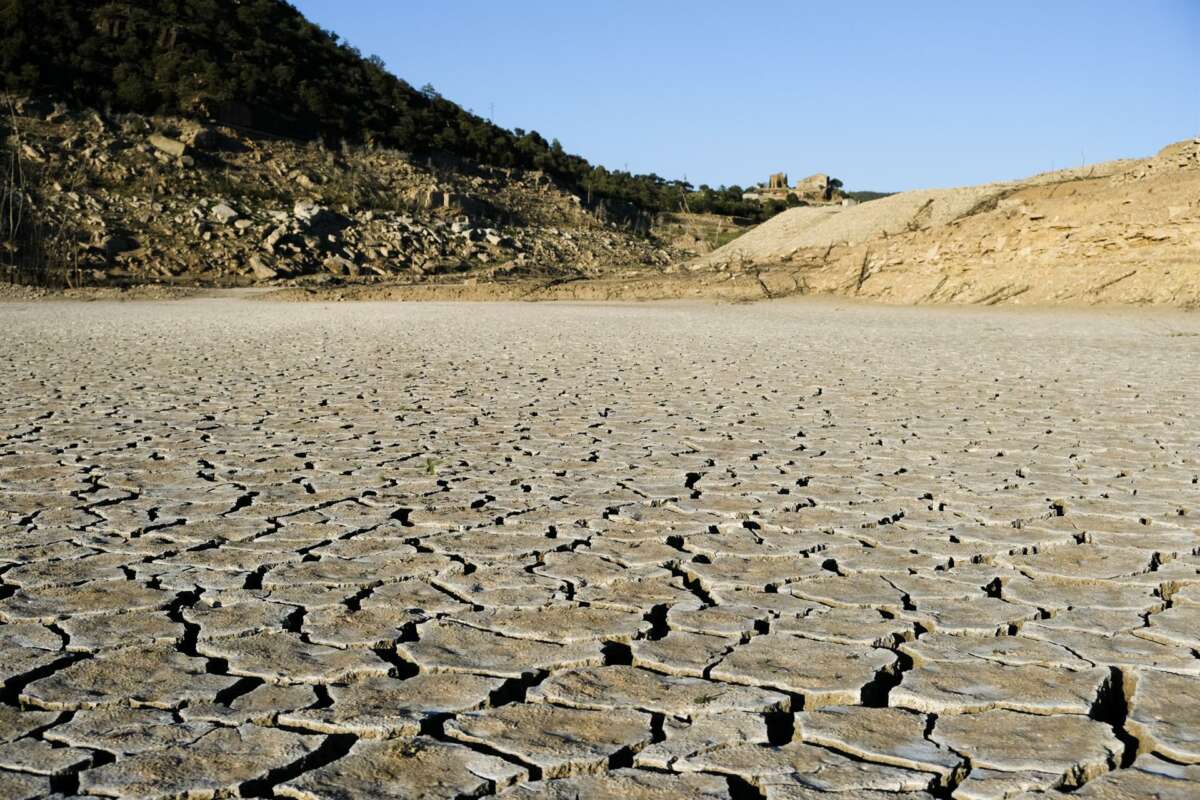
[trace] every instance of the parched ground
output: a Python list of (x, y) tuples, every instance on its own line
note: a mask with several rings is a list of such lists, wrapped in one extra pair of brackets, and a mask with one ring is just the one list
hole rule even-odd
[(893, 309), (804, 301), (753, 305), (289, 304), (228, 298), (165, 302), (0, 304), (0, 632), (0, 796), (206, 797), (811, 798), (880, 799), (1033, 797), (1069, 791), (1084, 799), (1200, 796), (1200, 317), (1163, 313)]

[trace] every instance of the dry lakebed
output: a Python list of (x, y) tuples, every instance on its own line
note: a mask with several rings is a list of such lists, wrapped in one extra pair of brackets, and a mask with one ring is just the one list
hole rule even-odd
[(169, 301), (0, 303), (6, 343), (0, 366), (0, 797), (227, 798), (768, 798), (772, 800), (1080, 797), (1196, 799), (1200, 788), (1200, 316), (1158, 311), (889, 308), (837, 302), (587, 304), (285, 303), (239, 297)]

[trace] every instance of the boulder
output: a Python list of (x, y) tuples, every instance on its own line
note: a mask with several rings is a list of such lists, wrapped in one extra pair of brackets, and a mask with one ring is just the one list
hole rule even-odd
[(249, 264), (256, 280), (269, 280), (278, 277), (278, 272), (269, 266), (258, 256), (251, 256), (249, 260)]
[(226, 203), (222, 202), (214, 206), (211, 210), (211, 215), (214, 220), (222, 224), (228, 224), (239, 218), (239, 213)]
[(358, 268), (356, 264), (341, 256), (333, 256), (327, 257), (323, 263), (326, 270), (337, 275), (350, 276), (354, 276), (358, 274)]
[(286, 228), (282, 226), (278, 226), (271, 231), (264, 241), (263, 246), (269, 252), (274, 252), (275, 248), (288, 232)]
[(170, 157), (177, 158), (184, 156), (187, 150), (187, 146), (182, 142), (156, 133), (149, 136), (148, 141), (156, 150)]

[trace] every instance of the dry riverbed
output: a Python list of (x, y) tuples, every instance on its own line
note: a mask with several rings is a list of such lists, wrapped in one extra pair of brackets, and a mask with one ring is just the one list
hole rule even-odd
[(173, 302), (0, 303), (7, 343), (0, 367), (0, 797), (289, 797), (724, 798), (913, 800), (940, 797), (1196, 798), (1200, 783), (1200, 317), (1164, 312), (896, 309), (815, 300), (739, 305), (293, 303), (204, 297)]

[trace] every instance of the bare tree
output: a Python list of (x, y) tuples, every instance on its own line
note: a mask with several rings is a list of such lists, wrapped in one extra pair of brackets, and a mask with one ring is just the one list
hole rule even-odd
[(3, 158), (3, 173), (0, 177), (0, 275), (9, 282), (40, 286), (78, 286), (82, 281), (78, 243), (73, 231), (64, 223), (54, 221), (38, 208), (37, 197), (38, 177), (33, 164), (26, 161), (22, 153), (27, 144), (24, 140), (15, 101), (6, 95), (4, 120), (0, 125), (0, 154)]

